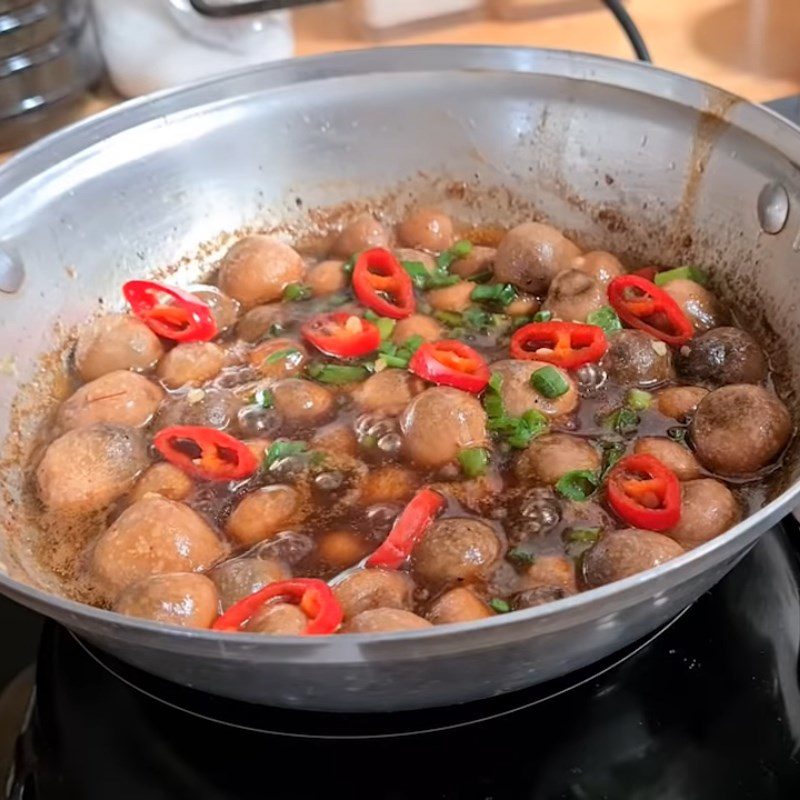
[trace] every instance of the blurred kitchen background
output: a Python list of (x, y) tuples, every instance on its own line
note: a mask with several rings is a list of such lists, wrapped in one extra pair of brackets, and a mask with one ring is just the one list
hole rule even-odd
[[(530, 46), (576, 50), (633, 59), (631, 46), (618, 22), (601, 0), (301, 0), (267, 0), (273, 11), (257, 0), (0, 0), (0, 151), (7, 153), (57, 128), (135, 96), (185, 83), (228, 70), (272, 60), (382, 44), (457, 43)], [(692, 75), (759, 102), (800, 92), (800, 0), (629, 0), (623, 4), (641, 32), (656, 65)]]

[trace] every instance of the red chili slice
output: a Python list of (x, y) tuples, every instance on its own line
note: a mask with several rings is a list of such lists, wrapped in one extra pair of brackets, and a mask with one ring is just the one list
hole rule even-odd
[(154, 446), (165, 459), (187, 473), (208, 480), (226, 481), (243, 479), (254, 473), (258, 467), (258, 460), (244, 443), (225, 433), (214, 429), (197, 426), (170, 426), (159, 431), (154, 438)]
[(638, 275), (624, 275), (612, 280), (608, 288), (609, 302), (622, 320), (632, 327), (642, 330), (674, 347), (679, 347), (688, 342), (694, 334), (694, 327), (675, 300), (666, 292), (648, 280)]
[(412, 281), (396, 257), (388, 249), (376, 248), (363, 252), (357, 259), (353, 270), (352, 285), (357, 298), (360, 302), (380, 315), (394, 319), (402, 319), (414, 313), (416, 306)]
[(520, 328), (513, 334), (510, 344), (510, 351), (513, 358), (540, 361), (550, 363), (565, 369), (572, 369), (586, 363), (599, 361), (606, 352), (608, 344), (604, 331), (599, 326), (567, 322), (553, 322), (531, 323)]
[(341, 623), (343, 616), (342, 608), (328, 584), (320, 579), (299, 578), (272, 583), (239, 601), (232, 606), (213, 623), (212, 630), (237, 632), (270, 600), (280, 598), (298, 604), (309, 620), (303, 635), (321, 635), (335, 633)]
[(316, 348), (327, 355), (346, 358), (358, 357), (371, 353), (379, 347), (381, 339), (378, 327), (370, 321), (346, 312), (335, 312), (314, 317), (302, 326), (302, 335)]
[(476, 394), (481, 392), (488, 384), (490, 373), (487, 361), (476, 351), (459, 340), (442, 340), (436, 342), (423, 344), (416, 351), (408, 365), (409, 370), (424, 379), (433, 383), (452, 387)]
[(626, 456), (618, 462), (609, 473), (607, 481), (607, 498), (612, 510), (624, 521), (634, 527), (655, 531), (664, 531), (672, 528), (679, 522), (681, 513), (681, 491), (677, 476), (657, 458), (646, 454)]
[(387, 538), (366, 561), (366, 567), (382, 567), (388, 569), (398, 569), (407, 559), (435, 516), (445, 504), (444, 497), (429, 488), (422, 488), (414, 497), (396, 520)]
[[(130, 305), (134, 314), (160, 337), (180, 342), (192, 342), (209, 341), (217, 335), (218, 329), (212, 312), (209, 306), (190, 293), (152, 281), (134, 280), (123, 284), (123, 294)], [(161, 302), (165, 296), (170, 299), (166, 302)]]

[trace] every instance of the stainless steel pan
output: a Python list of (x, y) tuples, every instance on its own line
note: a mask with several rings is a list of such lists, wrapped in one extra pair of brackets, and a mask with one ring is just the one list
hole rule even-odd
[[(415, 197), (441, 203), (461, 217), (511, 223), (538, 213), (571, 232), (587, 247), (603, 246), (645, 262), (711, 264), (718, 289), (738, 296), (781, 370), (796, 369), (779, 387), (793, 407), (800, 387), (800, 253), (800, 132), (767, 111), (698, 82), (649, 67), (568, 53), (481, 47), (428, 47), (360, 52), (295, 61), (238, 73), (127, 105), (45, 140), (0, 169), (0, 290), (0, 345), (0, 436), (12, 427), (11, 403), (19, 388), (40, 374), (37, 356), (57, 346), (66, 331), (98, 310), (98, 298), (117, 305), (122, 280), (179, 261), (178, 279), (189, 279), (212, 263), (220, 232), (284, 222), (302, 227), (309, 209), (379, 197), (391, 212)], [(186, 685), (257, 703), (328, 710), (369, 711), (444, 705), (518, 689), (586, 665), (656, 628), (720, 579), (764, 532), (796, 503), (798, 462), (791, 453), (773, 501), (727, 534), (653, 571), (542, 607), (474, 623), (401, 634), (297, 639), (178, 630), (131, 619), (60, 599), (54, 578), (38, 574), (25, 553), (38, 532), (21, 524), (19, 451), (13, 449), (2, 473), (5, 497), (2, 511), (5, 570), (42, 589), (0, 573), (1, 591), (70, 627), (88, 640), (139, 667)]]

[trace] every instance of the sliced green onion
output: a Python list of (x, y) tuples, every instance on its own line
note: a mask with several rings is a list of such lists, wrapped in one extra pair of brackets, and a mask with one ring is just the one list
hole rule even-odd
[(488, 605), (497, 613), (508, 613), (511, 611), (511, 607), (507, 601), (500, 598), (494, 598), (489, 601)]
[(450, 286), (460, 282), (461, 278), (456, 275), (452, 275), (437, 270), (429, 274), (427, 280), (425, 288), (430, 289), (440, 288)]
[(459, 276), (449, 274), (444, 267), (437, 266), (435, 270), (430, 273), (422, 262), (408, 261), (402, 261), (401, 264), (405, 270), (410, 276), (415, 287), (421, 290), (425, 290), (444, 287), (453, 285), (457, 283), (461, 280)]
[(468, 308), (463, 312), (461, 316), (463, 324), (469, 329), (477, 331), (487, 331), (498, 326), (498, 321), (497, 316), (489, 313), (479, 308)]
[(355, 264), (359, 257), (360, 253), (353, 254), (343, 265), (342, 268), (343, 272), (347, 275), (351, 275), (353, 271)]
[(623, 436), (627, 436), (636, 433), (640, 421), (639, 414), (634, 410), (627, 407), (623, 407), (611, 413), (604, 422), (605, 426), (618, 433)]
[(601, 473), (601, 480), (607, 473), (624, 455), (626, 451), (626, 446), (620, 442), (606, 442), (601, 443), (603, 451)]
[(400, 351), (406, 351), (411, 355), (413, 355), (425, 341), (423, 337), (417, 334), (410, 337), (406, 340), (400, 348)]
[(564, 474), (557, 482), (555, 486), (556, 490), (564, 497), (570, 500), (581, 502), (586, 500), (595, 492), (598, 486), (598, 477), (595, 472), (588, 470), (576, 470)]
[(531, 566), (536, 560), (535, 555), (518, 547), (516, 547), (509, 550), (506, 555), (506, 558), (516, 566), (523, 568)]
[(312, 291), (311, 287), (303, 284), (293, 283), (288, 285), (284, 288), (282, 296), (285, 301), (295, 302), (304, 301), (310, 299), (312, 295)]
[(487, 470), (489, 462), (489, 452), (483, 448), (471, 448), (462, 450), (458, 454), (458, 460), (464, 473), (468, 477), (473, 478), (481, 476), (485, 474)]
[(501, 397), (496, 394), (493, 393), (485, 395), (483, 405), (488, 417), (493, 418), (500, 418), (504, 416), (503, 406)]
[(527, 447), (531, 440), (546, 432), (549, 428), (549, 422), (546, 416), (535, 409), (529, 409), (520, 417), (514, 417), (506, 415), (500, 392), (502, 385), (502, 374), (494, 371), (490, 378), (488, 386), (483, 398), (483, 406), (488, 418), (487, 426), (490, 431), (499, 435), (512, 447), (519, 449)]
[(492, 278), (493, 274), (491, 271), (487, 270), (480, 272), (468, 277), (467, 280), (479, 284), (485, 283)]
[(584, 529), (576, 529), (570, 530), (565, 533), (565, 537), (568, 542), (575, 543), (593, 543), (598, 540), (601, 532), (601, 528), (586, 528)]
[(653, 395), (646, 391), (638, 389), (630, 389), (627, 395), (626, 402), (627, 407), (635, 411), (643, 411), (648, 409), (652, 405), (653, 399)]
[(453, 328), (461, 326), (463, 322), (462, 316), (460, 313), (448, 311), (436, 311), (433, 316), (436, 319), (449, 327)]
[(553, 316), (552, 312), (548, 310), (536, 312), (533, 316), (533, 321), (538, 323), (543, 322), (547, 322), (551, 320)]
[(672, 441), (681, 442), (685, 442), (687, 435), (687, 429), (680, 427), (672, 427), (667, 430), (667, 434)]
[(488, 385), (493, 391), (499, 393), (502, 388), (503, 378), (502, 373), (498, 372), (492, 372), (489, 380)]
[(473, 249), (473, 244), (467, 240), (460, 240), (454, 244), (451, 250), (458, 258), (463, 258), (469, 255)]
[(540, 394), (546, 398), (551, 399), (557, 398), (565, 394), (569, 389), (568, 383), (555, 367), (548, 365), (537, 370), (531, 375), (530, 382), (532, 387)]
[(398, 345), (389, 340), (382, 341), (379, 347), (381, 358), (387, 366), (398, 368), (406, 368), (412, 356), (424, 341), (420, 335), (411, 336), (403, 345)]
[(528, 436), (528, 441), (545, 433), (549, 430), (549, 420), (544, 414), (534, 409), (530, 409), (523, 413), (521, 418), (525, 426)]
[(263, 408), (268, 409), (273, 407), (274, 403), (274, 398), (271, 392), (266, 389), (260, 389), (255, 392), (253, 400), (255, 404), (257, 404)]
[(547, 418), (537, 410), (529, 410), (520, 417), (513, 417), (502, 415), (492, 417), (490, 413), (487, 426), (490, 431), (500, 434), (511, 447), (518, 449), (523, 449), (528, 446), (531, 440), (547, 432), (549, 425)]
[(272, 466), (275, 462), (287, 457), (305, 454), (309, 452), (307, 443), (303, 441), (284, 441), (275, 441), (269, 448), (265, 456), (265, 462), (268, 467)]
[(473, 246), (471, 242), (464, 240), (460, 240), (450, 248), (442, 252), (436, 259), (437, 267), (441, 270), (447, 270), (453, 262), (465, 257), (472, 252)]
[(429, 273), (425, 266), (422, 262), (414, 261), (400, 261), (401, 265), (411, 278), (415, 287), (419, 289), (426, 289), (428, 286)]
[(296, 354), (301, 355), (300, 351), (296, 348), (291, 347), (276, 351), (265, 359), (265, 364), (273, 364), (293, 355)]
[(375, 322), (380, 334), (381, 340), (387, 340), (393, 332), (396, 324), (396, 321), (392, 319), (383, 317), (379, 317)]
[(703, 271), (696, 267), (689, 266), (682, 267), (656, 273), (654, 280), (656, 285), (661, 286), (675, 280), (690, 280), (699, 284), (705, 286), (707, 282), (707, 277)]
[(510, 284), (488, 284), (486, 285), (479, 285), (474, 288), (470, 296), (471, 300), (478, 302), (486, 301), (490, 301), (498, 303), (504, 307), (508, 305), (516, 299), (517, 295), (515, 287)]
[(534, 321), (534, 317), (522, 315), (524, 316), (519, 316), (513, 317), (511, 323), (510, 328), (510, 332), (512, 333), (521, 327)]
[(342, 385), (364, 381), (369, 377), (370, 373), (368, 369), (364, 366), (350, 365), (352, 366), (311, 363), (307, 369), (308, 375), (312, 378), (322, 383), (337, 385)]
[(600, 327), (607, 335), (622, 329), (622, 325), (620, 320), (613, 308), (609, 306), (605, 306), (588, 314), (585, 321), (589, 324)]

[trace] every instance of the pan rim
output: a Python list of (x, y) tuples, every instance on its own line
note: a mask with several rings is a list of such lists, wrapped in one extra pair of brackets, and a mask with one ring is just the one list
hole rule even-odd
[[(562, 50), (478, 45), (426, 45), (420, 46), (376, 48), (312, 56), (232, 71), (192, 84), (131, 100), (48, 136), (10, 159), (0, 170), (0, 191), (6, 195), (104, 139), (164, 116), (164, 106), (173, 105), (169, 113), (178, 117), (224, 98), (235, 101), (236, 95), (225, 95), (221, 88), (256, 76), (264, 80), (250, 90), (266, 92), (291, 85), (364, 75), (441, 71), (526, 74), (582, 80), (630, 90), (709, 114), (721, 105), (731, 108), (725, 120), (800, 164), (800, 129), (770, 110), (709, 84), (652, 65)], [(166, 646), (177, 638), (233, 655), (238, 651), (309, 653), (316, 662), (361, 660), (366, 652), (379, 659), (425, 657), (406, 648), (409, 642), (458, 638), (460, 650), (467, 650), (462, 633), (517, 629), (517, 638), (536, 635), (531, 625), (541, 621), (554, 624), (583, 610), (589, 620), (619, 610), (647, 584), (656, 586), (659, 580), (683, 574), (689, 579), (693, 568), (711, 554), (727, 550), (730, 559), (749, 545), (738, 541), (749, 536), (752, 541), (797, 504), (800, 488), (799, 480), (765, 506), (717, 538), (651, 570), (541, 606), (483, 620), (395, 633), (344, 634), (328, 637), (270, 636), (241, 633), (235, 637), (215, 631), (183, 628), (130, 617), (71, 600), (22, 583), (0, 571), (0, 591), (37, 607), (54, 607), (64, 616), (83, 619), (118, 629), (158, 637), (150, 647)], [(473, 650), (493, 645), (476, 635)], [(393, 644), (387, 651), (371, 653)]]

